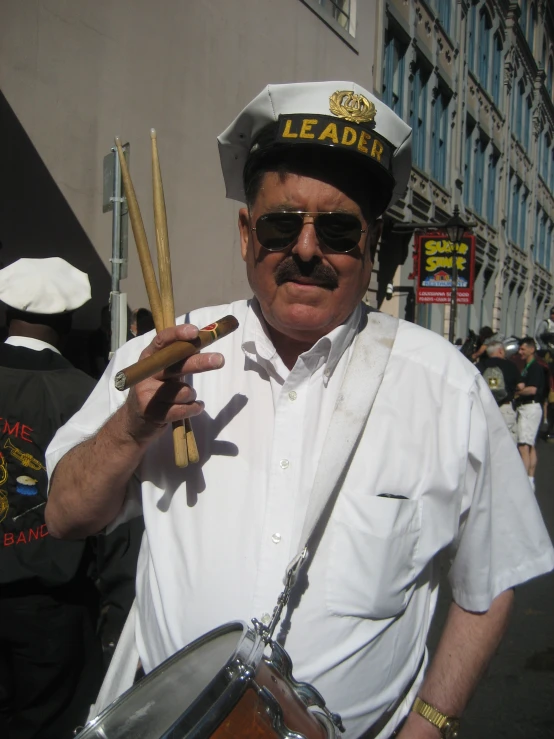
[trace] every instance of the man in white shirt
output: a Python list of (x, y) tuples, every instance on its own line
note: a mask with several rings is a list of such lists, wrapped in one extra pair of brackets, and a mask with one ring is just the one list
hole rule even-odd
[[(339, 496), (327, 517), (307, 572), (302, 572), (277, 635), (293, 659), (295, 678), (315, 684), (332, 710), (341, 713), (348, 737), (455, 738), (458, 719), (505, 628), (512, 601), (512, 586), (553, 568), (554, 554), (519, 458), (495, 402), (477, 370), (439, 336), (400, 320), (394, 343), (383, 327), (394, 321), (369, 312), (360, 303), (368, 285), (381, 226), (380, 214), (404, 192), (410, 170), (411, 129), (378, 99), (350, 81), (268, 86), (218, 139), (228, 196), (247, 203), (239, 212), (240, 246), (255, 299), (192, 312), (180, 326), (134, 340), (117, 353), (86, 407), (57, 435), (49, 450), (51, 489), (47, 512), (49, 527), (60, 536), (79, 536), (114, 525), (142, 509), (147, 526), (137, 574), (136, 648), (146, 672), (204, 632), (227, 621), (257, 617), (267, 624), (282, 587), (282, 577), (302, 541), (302, 529), (317, 481), (325, 482), (325, 471), (339, 480)], [(114, 376), (140, 356), (147, 357), (178, 339), (188, 340), (227, 312), (237, 317), (240, 330), (221, 340), (218, 352), (203, 352), (121, 394), (114, 387)], [(454, 600), (438, 651), (428, 667), (424, 647), (437, 596), (437, 554), (450, 545), (455, 552), (451, 572)], [(201, 464), (181, 470), (174, 466), (170, 422), (193, 417)], [(368, 418), (354, 431), (350, 371), (362, 364), (356, 387), (361, 402), (371, 392), (377, 393)], [(385, 370), (376, 359), (391, 350)], [(356, 452), (338, 462), (343, 447)]]

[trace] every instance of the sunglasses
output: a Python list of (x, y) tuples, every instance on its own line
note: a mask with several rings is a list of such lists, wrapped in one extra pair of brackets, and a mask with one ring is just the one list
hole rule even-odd
[(362, 234), (366, 233), (359, 219), (353, 214), (338, 212), (310, 212), (296, 211), (292, 212), (280, 211), (267, 213), (258, 218), (255, 226), (251, 230), (256, 232), (257, 239), (264, 248), (270, 251), (281, 251), (292, 245), (298, 239), (305, 224), (306, 215), (313, 218), (313, 223), (318, 240), (329, 249), (338, 253), (347, 253), (355, 249), (358, 245)]

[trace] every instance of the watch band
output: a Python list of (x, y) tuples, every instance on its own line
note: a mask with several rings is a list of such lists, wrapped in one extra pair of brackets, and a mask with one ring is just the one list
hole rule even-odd
[[(442, 737), (456, 736), (459, 722), (457, 718), (448, 716), (417, 696), (411, 710), (420, 715), (440, 730)], [(447, 731), (450, 729), (454, 731)]]

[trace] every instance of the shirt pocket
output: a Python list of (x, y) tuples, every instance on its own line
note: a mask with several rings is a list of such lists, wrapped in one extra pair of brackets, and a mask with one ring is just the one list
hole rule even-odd
[(339, 500), (330, 523), (330, 541), (329, 556), (326, 574), (326, 604), (331, 614), (337, 616), (352, 616), (375, 619), (392, 618), (403, 612), (413, 591), (416, 574), (415, 561), (421, 529), (421, 501), (370, 496), (364, 499), (363, 503), (351, 504), (347, 495), (345, 500)]

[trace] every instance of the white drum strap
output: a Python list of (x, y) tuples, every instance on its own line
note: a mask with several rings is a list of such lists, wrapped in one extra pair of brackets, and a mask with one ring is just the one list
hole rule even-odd
[(398, 319), (375, 311), (368, 314), (364, 312), (361, 321), (367, 322), (355, 339), (353, 350), (330, 422), (309, 500), (297, 554), (289, 564), (285, 577), (285, 590), (281, 595), (267, 631), (272, 634), (301, 568), (306, 561), (313, 534), (325, 512), (330, 513), (340, 490), (343, 480), (354, 455), (382, 381), (399, 325)]

